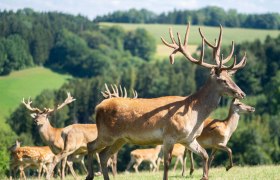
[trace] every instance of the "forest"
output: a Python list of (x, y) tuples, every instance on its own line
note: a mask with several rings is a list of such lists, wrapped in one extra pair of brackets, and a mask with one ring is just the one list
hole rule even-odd
[[(135, 89), (138, 93), (140, 98), (149, 98), (170, 95), (178, 95), (185, 96), (199, 89), (208, 76), (208, 71), (190, 63), (182, 57), (178, 57), (173, 65), (170, 65), (168, 57), (161, 59), (156, 59), (154, 55), (156, 51), (156, 40), (144, 29), (127, 32), (119, 26), (101, 28), (96, 21), (105, 20), (99, 17), (92, 21), (82, 16), (76, 16), (55, 12), (38, 13), (30, 9), (23, 9), (15, 12), (11, 11), (0, 11), (0, 75), (7, 75), (14, 71), (36, 66), (44, 66), (62, 74), (69, 74), (73, 77), (58, 90), (45, 90), (33, 100), (35, 107), (54, 107), (55, 103), (62, 102), (65, 98), (65, 92), (70, 92), (77, 100), (50, 118), (53, 126), (60, 127), (75, 123), (95, 123), (94, 109), (103, 99), (101, 92), (104, 88), (104, 83), (121, 85), (127, 88), (131, 96), (131, 89)], [(232, 148), (235, 165), (279, 164), (280, 158), (280, 111), (280, 36), (272, 38), (268, 35), (263, 43), (257, 39), (253, 42), (246, 42), (236, 45), (235, 50), (236, 55), (240, 60), (246, 50), (248, 59), (245, 68), (237, 72), (234, 78), (237, 85), (247, 94), (246, 103), (256, 108), (256, 112), (252, 114), (243, 114), (237, 130), (230, 141), (228, 146)], [(9, 157), (7, 149), (15, 139), (20, 139), (27, 145), (43, 145), (37, 130), (27, 110), (20, 103), (15, 111), (5, 120), (11, 127), (13, 131), (0, 131), (0, 175), (7, 173)], [(121, 151), (118, 158), (123, 161), (118, 165), (118, 170), (123, 171), (129, 160), (129, 151), (136, 146), (126, 145)], [(174, 14), (189, 17), (183, 12), (176, 11), (158, 16), (167, 21), (148, 21), (148, 16), (142, 23), (180, 23), (176, 21), (167, 20)], [(226, 117), (231, 99), (222, 98), (220, 112), (216, 117), (221, 119)], [(249, 27), (279, 29), (279, 14), (275, 14), (268, 26), (256, 26), (252, 23)], [(227, 163), (227, 153), (219, 152), (213, 164), (218, 165)], [(251, 17), (256, 19), (267, 16), (255, 15), (247, 15), (247, 21)], [(226, 25), (232, 27), (243, 27), (244, 23), (240, 22), (236, 24)], [(215, 23), (207, 24), (211, 20), (198, 22), (200, 24), (217, 26)], [(224, 54), (228, 54), (231, 46), (223, 47)], [(230, 20), (216, 19), (221, 24), (226, 23)], [(236, 17), (231, 15), (225, 16), (217, 14), (219, 18)], [(205, 57), (211, 57), (211, 52), (208, 48)], [(233, 11), (229, 11), (239, 17), (243, 16)], [(192, 22), (196, 18), (192, 17)], [(197, 160), (199, 166), (199, 158)]]

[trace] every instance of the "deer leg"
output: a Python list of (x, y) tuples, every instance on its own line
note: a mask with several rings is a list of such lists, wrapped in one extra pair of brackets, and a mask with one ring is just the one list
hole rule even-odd
[(174, 145), (173, 141), (171, 141), (165, 140), (163, 144), (163, 148), (164, 162), (164, 173), (163, 180), (167, 180), (168, 178), (168, 171), (172, 158), (172, 152)]
[(232, 153), (231, 149), (226, 146), (222, 145), (219, 145), (218, 148), (227, 152), (229, 157), (230, 163), (226, 168), (226, 172), (227, 171), (231, 168), (233, 167)]
[(188, 148), (195, 153), (201, 156), (203, 161), (203, 175), (202, 180), (208, 180), (208, 160), (209, 158), (207, 153), (205, 149), (201, 147), (197, 141), (196, 140), (196, 139), (190, 143)]
[(87, 169), (84, 162), (84, 157), (81, 161), (81, 164), (83, 169), (87, 174)]
[(210, 168), (213, 160), (217, 151), (217, 149), (212, 149), (209, 159), (208, 164), (208, 168)]
[(117, 140), (113, 145), (109, 146), (108, 146), (99, 153), (101, 162), (102, 171), (104, 180), (109, 180), (108, 169), (107, 164), (108, 166), (108, 159), (122, 147), (125, 143), (125, 141), (121, 139)]
[(95, 157), (96, 161), (97, 159), (98, 167), (98, 172), (94, 173), (96, 176), (101, 176), (102, 174), (102, 170), (100, 160), (99, 154), (98, 153), (94, 153)]
[(176, 171), (179, 160), (179, 157), (177, 157), (174, 165), (173, 171), (175, 172)]
[(157, 162), (157, 171), (159, 171), (160, 167), (160, 165), (162, 161), (161, 157), (158, 157)]
[(38, 175), (38, 179), (41, 179), (42, 167), (43, 169), (43, 163), (41, 163), (39, 164)]
[(125, 171), (127, 171), (128, 172), (131, 166), (135, 163), (135, 160), (132, 156), (131, 159), (127, 166)]
[(192, 152), (189, 150), (187, 150), (189, 155), (190, 163), (190, 175), (192, 175), (194, 171), (194, 163), (193, 156), (193, 152)]
[(183, 155), (180, 155), (178, 158), (180, 163), (181, 163), (182, 171), (182, 175), (184, 171), (184, 162)]
[(159, 171), (158, 170), (158, 166), (157, 168), (156, 160), (152, 160), (151, 162), (153, 166), (153, 172)]
[(74, 178), (77, 179), (76, 173), (75, 172), (73, 168), (73, 161), (66, 161), (67, 165), (69, 168), (72, 175), (73, 175), (75, 174)]
[(111, 166), (113, 175), (114, 177), (117, 173), (117, 158), (118, 152), (117, 152), (111, 157), (112, 161), (112, 168)]
[(26, 175), (25, 174), (23, 165), (20, 165), (20, 169), (19, 167), (20, 171), (20, 179), (24, 178), (22, 179), (26, 180)]
[(134, 168), (136, 173), (139, 173), (138, 168), (141, 163), (142, 163), (143, 159), (137, 159), (135, 164), (133, 165), (133, 169)]
[(104, 145), (102, 140), (99, 140), (98, 136), (97, 139), (87, 144), (88, 155), (87, 166), (87, 170), (88, 174), (87, 175), (86, 180), (92, 180), (94, 178), (93, 161), (93, 155), (96, 154), (96, 157), (99, 167), (101, 167), (100, 162), (99, 155), (95, 152), (97, 152), (105, 147), (105, 145)]
[(182, 176), (185, 176), (186, 168), (186, 156), (187, 150), (186, 147), (182, 158), (183, 159), (182, 170)]

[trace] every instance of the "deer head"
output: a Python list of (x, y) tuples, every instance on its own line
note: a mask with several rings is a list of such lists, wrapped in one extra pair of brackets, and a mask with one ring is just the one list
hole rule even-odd
[(34, 121), (37, 125), (38, 126), (45, 124), (47, 121), (48, 123), (48, 116), (52, 113), (60, 109), (64, 106), (74, 101), (73, 97), (71, 96), (69, 92), (67, 94), (67, 98), (65, 100), (61, 105), (57, 105), (57, 107), (53, 109), (49, 108), (44, 108), (44, 110), (41, 110), (38, 108), (31, 107), (32, 100), (31, 102), (30, 97), (26, 103), (23, 97), (22, 103), (26, 106), (25, 107), (32, 112), (34, 113), (30, 114)]
[[(235, 73), (239, 69), (243, 68), (246, 63), (246, 52), (245, 54), (240, 62), (236, 65), (236, 55), (234, 58), (234, 62), (229, 66), (224, 65), (232, 58), (234, 50), (234, 42), (232, 42), (232, 46), (230, 54), (225, 58), (220, 53), (222, 38), (222, 26), (220, 26), (220, 33), (217, 41), (215, 41), (215, 44), (211, 44), (205, 37), (202, 32), (200, 28), (199, 29), (200, 34), (202, 38), (202, 48), (200, 58), (196, 59), (192, 56), (188, 50), (188, 45), (189, 27), (190, 25), (188, 23), (183, 45), (181, 39), (179, 32), (178, 34), (177, 32), (178, 42), (175, 41), (171, 27), (169, 32), (172, 43), (169, 43), (161, 37), (162, 42), (167, 46), (173, 49), (173, 51), (170, 56), (170, 63), (173, 64), (174, 62), (174, 57), (177, 52), (181, 52), (187, 59), (193, 63), (209, 69), (211, 69), (210, 78), (211, 82), (215, 85), (221, 94), (222, 95), (224, 94), (238, 98), (244, 98), (245, 94), (234, 82), (231, 78), (231, 75)], [(211, 64), (204, 62), (204, 57), (205, 43), (211, 48), (213, 49), (213, 58), (217, 64)]]
[(21, 146), (21, 142), (17, 140), (16, 140), (14, 145), (13, 145), (6, 150), (13, 152), (18, 148)]
[(230, 107), (233, 112), (241, 113), (254, 112), (255, 110), (255, 108), (251, 106), (247, 105), (243, 103), (239, 100), (235, 98), (232, 101), (231, 106), (232, 107)]

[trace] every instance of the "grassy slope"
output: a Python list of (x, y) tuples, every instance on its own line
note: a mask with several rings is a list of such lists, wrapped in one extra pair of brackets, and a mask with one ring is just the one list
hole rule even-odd
[[(248, 167), (248, 166), (243, 167), (235, 166), (227, 172), (224, 167), (212, 168), (210, 169), (209, 174), (209, 179), (214, 180), (278, 180), (280, 176), (279, 174), (279, 170), (280, 166), (278, 165), (269, 165), (263, 166), (265, 165), (261, 166), (252, 166)], [(163, 171), (161, 171), (156, 173), (144, 172), (140, 172), (139, 174), (132, 172), (128, 174), (123, 173), (119, 173), (116, 177), (111, 179), (120, 180), (155, 180), (162, 179), (163, 175)], [(187, 180), (185, 179), (192, 180), (196, 180), (201, 178), (202, 176), (202, 169), (201, 168), (195, 170), (193, 176), (191, 176), (187, 175), (186, 177), (182, 177), (180, 172), (182, 171), (178, 170), (174, 173), (170, 168), (169, 173), (169, 179), (172, 180), (176, 179), (181, 180)], [(68, 175), (66, 179), (68, 180), (73, 179), (71, 175)], [(103, 178), (102, 176), (94, 178), (97, 180), (102, 180)], [(80, 176), (80, 179), (83, 179), (87, 176), (83, 175), (85, 176)], [(187, 174), (189, 173), (188, 170), (190, 169), (187, 169)]]
[(66, 80), (70, 76), (65, 75), (61, 75), (57, 73), (55, 73), (48, 69), (41, 67), (35, 67), (37, 68), (32, 68), (20, 71), (15, 72), (7, 76), (0, 76), (0, 87), (1, 91), (0, 96), (1, 101), (0, 102), (0, 124), (1, 128), (8, 128), (8, 126), (5, 122), (5, 118), (19, 105), (23, 97), (27, 98), (30, 97), (34, 98), (37, 95), (44, 89), (58, 89)]
[[(230, 45), (232, 40), (233, 40), (238, 44), (244, 41), (252, 41), (256, 39), (264, 40), (267, 35), (270, 35), (271, 37), (275, 37), (279, 35), (280, 31), (276, 30), (262, 30), (256, 29), (234, 28), (223, 28), (223, 44)], [(185, 33), (186, 29), (186, 25), (152, 24), (137, 24), (115, 23), (100, 23), (101, 27), (104, 26), (120, 25), (122, 27), (127, 31), (136, 29), (137, 28), (144, 28), (152, 34), (156, 39), (158, 44), (162, 44), (160, 37), (164, 37), (166, 40), (170, 40), (169, 35), (169, 27), (173, 28), (174, 37), (176, 37), (177, 30), (181, 35), (181, 39)], [(202, 30), (209, 41), (214, 42), (214, 39), (218, 37), (219, 31), (219, 27), (212, 27), (202, 26)], [(192, 25), (190, 29), (190, 33), (189, 42), (190, 44), (201, 45), (201, 38), (198, 31), (199, 26)]]
[[(161, 36), (170, 43), (169, 30), (172, 26), (174, 38), (177, 39), (176, 34), (178, 31), (181, 35), (182, 39), (184, 35), (186, 30), (186, 25), (152, 24), (137, 24), (115, 23), (100, 23), (101, 27), (104, 26), (120, 25), (122, 27), (127, 31), (131, 30), (135, 30), (137, 28), (144, 28), (153, 35), (156, 40), (158, 45), (157, 50), (157, 57), (166, 57), (170, 54), (171, 50), (162, 44), (160, 38)], [(259, 39), (263, 42), (268, 34), (272, 37), (276, 37), (280, 35), (280, 31), (276, 30), (262, 30), (256, 29), (234, 28), (223, 28), (223, 45), (230, 45), (233, 39), (236, 45), (242, 42), (247, 41), (253, 42), (255, 39)], [(201, 38), (198, 31), (199, 26), (193, 25), (190, 29), (189, 43), (191, 46), (190, 52), (194, 52), (197, 46), (201, 44)], [(212, 27), (202, 26), (202, 30), (209, 41), (212, 42), (218, 37), (219, 33), (219, 27)]]

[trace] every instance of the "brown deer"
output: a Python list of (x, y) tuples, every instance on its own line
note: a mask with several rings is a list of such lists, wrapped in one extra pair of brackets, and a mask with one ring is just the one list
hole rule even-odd
[[(185, 150), (185, 146), (184, 146), (180, 144), (174, 144), (174, 145), (171, 156), (176, 158), (176, 159), (173, 170), (175, 172), (177, 168), (179, 162), (181, 163), (182, 169), (182, 176), (185, 172), (185, 170), (186, 158), (184, 154)], [(164, 160), (159, 157), (158, 161), (157, 159), (157, 164), (159, 170), (160, 163), (164, 162), (162, 161)]]
[[(231, 103), (231, 104), (227, 118), (223, 120), (221, 120), (209, 118), (205, 120), (203, 130), (201, 134), (197, 139), (200, 145), (204, 148), (211, 148), (212, 150), (210, 157), (209, 158), (208, 165), (209, 169), (214, 158), (215, 154), (219, 149), (227, 152), (229, 157), (230, 163), (226, 168), (227, 172), (233, 166), (232, 153), (231, 149), (227, 146), (227, 144), (230, 139), (230, 138), (237, 128), (240, 117), (240, 113), (253, 112), (255, 111), (255, 108), (247, 105), (239, 101), (238, 99), (234, 98)], [(191, 166), (190, 171), (190, 175), (193, 173), (194, 169), (193, 159), (192, 152), (189, 151), (190, 155)]]
[[(48, 108), (44, 108), (44, 110), (40, 110), (39, 108), (35, 108), (31, 107), (32, 101), (28, 100), (28, 102), (22, 101), (26, 108), (33, 112), (32, 116), (39, 129), (39, 133), (44, 142), (49, 146), (54, 154), (56, 154), (55, 159), (52, 165), (49, 169), (47, 179), (49, 179), (52, 172), (58, 162), (62, 160), (62, 170), (61, 175), (63, 180), (65, 177), (65, 167), (67, 162), (72, 175), (76, 179), (78, 179), (72, 165), (70, 157), (70, 161), (67, 161), (67, 157), (70, 155), (74, 157), (78, 155), (83, 156), (87, 153), (87, 143), (92, 141), (96, 139), (97, 135), (97, 131), (96, 124), (75, 124), (62, 128), (56, 128), (51, 125), (48, 118), (51, 114), (60, 109), (64, 106), (74, 101), (73, 97), (67, 92), (67, 97), (63, 103), (59, 105), (54, 109)], [(113, 90), (112, 94), (105, 84), (106, 90), (103, 94), (104, 97), (107, 98), (123, 96), (123, 91), (120, 85), (120, 90), (121, 94), (120, 95), (117, 86), (112, 86)], [(116, 167), (113, 166), (112, 169), (113, 174), (116, 174)], [(112, 161), (112, 165), (116, 165), (116, 161), (114, 158)], [(137, 96), (137, 92), (133, 91), (135, 99)], [(98, 154), (95, 154), (98, 162), (99, 162)], [(126, 89), (124, 88), (125, 93), (124, 96), (126, 96)], [(118, 156), (114, 155), (111, 157), (115, 158)], [(116, 89), (113, 88), (116, 87)]]
[[(203, 122), (217, 107), (222, 96), (225, 95), (241, 98), (245, 98), (245, 93), (235, 84), (230, 75), (246, 65), (246, 54), (237, 65), (235, 57), (232, 66), (226, 66), (225, 63), (229, 61), (233, 55), (234, 45), (233, 43), (230, 55), (224, 59), (220, 52), (222, 37), (222, 26), (220, 29), (220, 34), (217, 42), (213, 45), (207, 41), (201, 31), (202, 41), (202, 47), (201, 56), (198, 60), (192, 57), (188, 51), (188, 47), (189, 25), (185, 37), (184, 44), (181, 44), (181, 40), (178, 33), (178, 43), (176, 43), (170, 29), (170, 34), (173, 44), (169, 44), (162, 38), (163, 43), (174, 50), (170, 56), (171, 63), (174, 63), (174, 56), (177, 52), (181, 52), (190, 62), (212, 70), (210, 75), (203, 87), (193, 94), (185, 97), (177, 96), (171, 96), (148, 99), (140, 98), (135, 99), (127, 98), (116, 98), (106, 99), (96, 106), (96, 120), (98, 131), (98, 136), (96, 140), (88, 144), (88, 152), (89, 162), (87, 179), (93, 179), (94, 175), (92, 163), (92, 156), (94, 152), (99, 152), (104, 180), (109, 180), (107, 166), (107, 162), (110, 156), (121, 148), (124, 144), (128, 143), (142, 145), (163, 144), (164, 162), (164, 171), (163, 180), (168, 179), (168, 170), (171, 159), (171, 154), (174, 144), (178, 143), (182, 144), (192, 151), (201, 156), (203, 160), (203, 179), (208, 179), (208, 156), (206, 150), (200, 146), (196, 139), (201, 133), (203, 129)], [(211, 64), (204, 62), (204, 42), (213, 49), (214, 57), (216, 64)]]
[(131, 150), (130, 157), (131, 158), (129, 164), (127, 165), (126, 172), (128, 172), (128, 171), (132, 165), (136, 172), (139, 173), (138, 168), (140, 164), (144, 161), (148, 161), (150, 162), (151, 170), (154, 172), (158, 170), (158, 167), (156, 162), (158, 158), (159, 154), (161, 150), (161, 145), (157, 145), (155, 148), (143, 149), (136, 149), (132, 151)]
[[(22, 101), (26, 108), (33, 112), (32, 116), (39, 129), (39, 133), (44, 142), (50, 147), (52, 151), (55, 155), (54, 161), (50, 167), (48, 172), (47, 179), (50, 179), (50, 176), (57, 163), (62, 160), (62, 171), (61, 175), (63, 180), (65, 177), (65, 166), (67, 162), (67, 157), (72, 154), (77, 155), (87, 154), (87, 143), (92, 141), (96, 139), (97, 135), (97, 129), (95, 124), (75, 124), (62, 128), (56, 128), (51, 125), (48, 118), (51, 114), (60, 109), (64, 106), (74, 101), (73, 97), (67, 92), (67, 97), (65, 101), (60, 105), (53, 109), (49, 108), (44, 108), (44, 110), (40, 110), (39, 108), (35, 108), (31, 107), (32, 101), (28, 100), (28, 102)], [(69, 166), (72, 175), (77, 179), (74, 169)]]
[(27, 146), (21, 147), (19, 142), (17, 140), (15, 145), (14, 145), (10, 148), (9, 149), (11, 153), (10, 166), (10, 179), (11, 179), (16, 176), (14, 175), (18, 168), (20, 171), (20, 179), (24, 178), (26, 180), (26, 176), (24, 170), (26, 168), (30, 168), (32, 167), (38, 169), (38, 179), (40, 179), (41, 178), (42, 170), (47, 170), (47, 166), (53, 161), (54, 155), (48, 146), (41, 146), (43, 147), (37, 146)]

